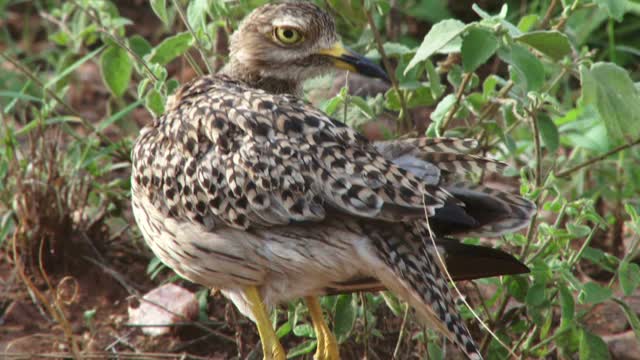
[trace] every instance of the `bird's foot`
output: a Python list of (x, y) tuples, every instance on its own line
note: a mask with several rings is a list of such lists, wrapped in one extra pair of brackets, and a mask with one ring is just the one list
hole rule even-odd
[(340, 358), (338, 344), (335, 337), (331, 332), (326, 329), (328, 331), (323, 331), (319, 334), (317, 334), (318, 339), (316, 352), (314, 355), (314, 360), (339, 360)]
[(259, 333), (262, 345), (264, 360), (286, 360), (286, 354), (272, 326), (267, 312), (259, 292), (255, 286), (251, 286), (244, 289), (244, 294), (251, 310)]
[(313, 297), (306, 297), (305, 300), (311, 316), (317, 340), (317, 347), (316, 352), (314, 355), (314, 360), (340, 360), (338, 345), (337, 341), (333, 333), (331, 332), (323, 318), (321, 306), (317, 298)]
[(264, 360), (286, 360), (286, 353), (277, 339), (275, 343), (267, 344), (263, 344)]

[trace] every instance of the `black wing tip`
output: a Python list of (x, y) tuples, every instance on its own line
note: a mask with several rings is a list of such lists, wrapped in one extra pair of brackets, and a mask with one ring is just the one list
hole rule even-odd
[(464, 244), (454, 239), (447, 239), (439, 242), (439, 245), (443, 246), (446, 256), (446, 262), (448, 270), (454, 280), (470, 280), (489, 277), (508, 275), (514, 275), (530, 273), (530, 269), (523, 263), (512, 255), (500, 250), (485, 246)]

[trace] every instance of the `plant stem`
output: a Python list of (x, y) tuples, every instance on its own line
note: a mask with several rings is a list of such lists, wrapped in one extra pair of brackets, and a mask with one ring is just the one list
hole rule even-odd
[[(189, 23), (187, 19), (181, 6), (179, 5), (177, 0), (173, 0), (174, 5), (178, 11), (179, 15), (190, 33), (193, 37), (196, 45), (196, 48), (200, 54), (209, 74), (213, 74), (214, 72), (210, 65), (207, 57), (204, 51), (204, 47), (201, 43), (193, 29)], [(202, 72), (198, 65), (193, 69), (201, 76)]]
[(454, 103), (449, 111), (446, 116), (439, 131), (440, 134), (443, 134), (446, 130), (458, 109), (465, 89), (471, 79), (472, 79), (473, 73), (466, 73), (463, 78), (459, 87), (456, 93), (456, 98)]
[(535, 152), (534, 155), (536, 159), (535, 176), (535, 182), (536, 188), (540, 188), (542, 184), (542, 155), (541, 146), (540, 131), (538, 126), (537, 117), (535, 116), (534, 109), (529, 112), (529, 118), (531, 122), (532, 129), (534, 137), (534, 148)]
[(405, 310), (397, 342), (394, 350), (392, 359), (398, 359), (398, 355), (402, 341), (404, 334), (409, 310), (409, 306), (405, 304)]
[(78, 2), (74, 1), (75, 5), (79, 8), (90, 18), (98, 25), (98, 30), (102, 33), (108, 37), (113, 41), (119, 46), (124, 49), (143, 67), (145, 71), (152, 80), (155, 85), (159, 80), (152, 71), (144, 60), (135, 52), (131, 48), (127, 46), (123, 40), (112, 34), (103, 26), (101, 21), (99, 17), (95, 16), (90, 9), (87, 9), (82, 6)]
[[(384, 49), (382, 38), (376, 26), (372, 15), (370, 9), (366, 8), (365, 11), (369, 25), (373, 33), (377, 49), (380, 54), (382, 61), (388, 76), (391, 81), (392, 87), (397, 94), (400, 102), (401, 110), (400, 118), (401, 122), (400, 127), (401, 132), (406, 132), (410, 131), (413, 124), (410, 113), (409, 113), (406, 100), (403, 92), (399, 88), (398, 81), (394, 69), (391, 65)], [(364, 7), (364, 1), (362, 3)]]
[(554, 176), (559, 177), (566, 177), (583, 168), (591, 165), (597, 162), (601, 161), (610, 156), (619, 152), (627, 149), (636, 145), (640, 144), (640, 137), (628, 143), (621, 145), (603, 154), (588, 160), (580, 164), (563, 171), (559, 172)]
[(558, 0), (552, 0), (551, 3), (547, 9), (547, 10), (542, 21), (540, 22), (539, 29), (545, 29), (549, 23), (550, 20), (554, 13), (555, 9), (558, 4)]

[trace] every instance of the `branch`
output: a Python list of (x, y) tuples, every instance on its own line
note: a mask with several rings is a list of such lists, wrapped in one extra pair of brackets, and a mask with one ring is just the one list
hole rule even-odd
[(614, 154), (627, 149), (636, 145), (640, 144), (640, 137), (631, 142), (617, 147), (603, 154), (588, 160), (580, 164), (568, 169), (555, 174), (556, 177), (566, 177), (583, 168), (589, 166), (606, 158)]
[(439, 131), (441, 135), (446, 130), (454, 115), (457, 111), (459, 107), (465, 89), (469, 82), (472, 78), (473, 74), (472, 72), (465, 74), (463, 78), (456, 94), (456, 98), (454, 103), (449, 111), (446, 116)]

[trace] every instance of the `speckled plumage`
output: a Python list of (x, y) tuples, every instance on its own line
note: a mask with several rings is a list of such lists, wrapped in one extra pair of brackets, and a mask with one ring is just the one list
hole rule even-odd
[[(440, 244), (455, 244), (443, 236), (468, 233), (496, 235), (519, 228), (526, 224), (535, 207), (520, 197), (478, 185), (465, 185), (463, 173), (480, 170), (499, 171), (505, 164), (468, 154), (477, 145), (470, 139), (413, 139), (371, 143), (356, 132), (291, 94), (299, 90), (299, 81), (324, 69), (295, 74), (291, 81), (293, 86), (277, 89), (263, 84), (277, 72), (258, 70), (237, 74), (250, 65), (233, 56), (246, 50), (234, 44), (231, 63), (224, 74), (204, 76), (185, 84), (170, 100), (165, 114), (143, 129), (133, 149), (132, 201), (135, 218), (147, 243), (163, 262), (187, 279), (222, 290), (246, 316), (252, 317), (240, 290), (247, 286), (257, 286), (265, 303), (272, 305), (304, 296), (321, 295), (357, 282), (359, 291), (385, 286), (410, 303), (419, 314), (456, 342), (469, 358), (482, 358), (456, 310), (446, 282), (434, 257), (424, 218), (427, 214)], [(287, 16), (319, 10), (324, 23), (327, 15), (314, 6), (304, 3), (301, 10), (283, 12)], [(317, 39), (335, 40), (333, 20), (327, 34), (317, 35)], [(295, 66), (304, 66), (304, 57), (294, 57)], [(262, 10), (274, 18), (273, 4)]]

